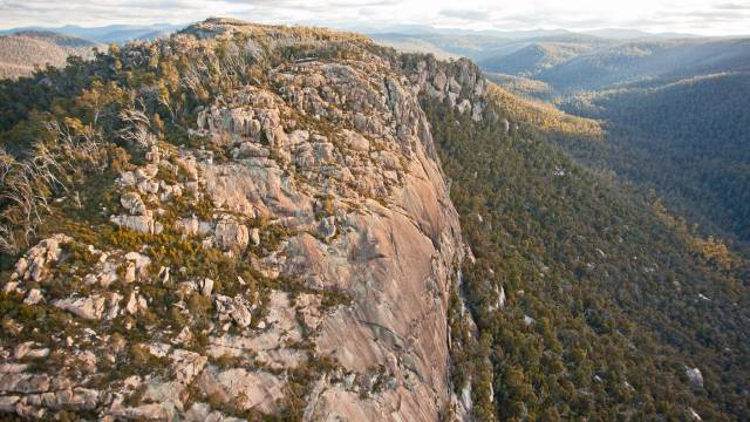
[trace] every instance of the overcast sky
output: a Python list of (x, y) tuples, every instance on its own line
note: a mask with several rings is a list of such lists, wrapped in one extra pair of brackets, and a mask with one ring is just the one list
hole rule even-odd
[(60, 26), (70, 24), (84, 26), (101, 26), (118, 23), (133, 24), (160, 23), (190, 23), (211, 16), (230, 16), (258, 22), (293, 24), (314, 24), (340, 27), (368, 25), (419, 24), (443, 27), (510, 30), (563, 28), (576, 30), (615, 27), (633, 28), (656, 32), (683, 32), (707, 35), (733, 35), (750, 33), (750, 0), (516, 0), (512, 1), (468, 0), (180, 0), (0, 0), (0, 28), (37, 25), (46, 26)]

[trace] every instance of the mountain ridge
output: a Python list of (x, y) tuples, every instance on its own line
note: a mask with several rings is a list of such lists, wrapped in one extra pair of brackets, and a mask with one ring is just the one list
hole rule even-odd
[[(134, 44), (17, 82), (2, 94), (17, 95), (19, 108), (34, 102), (37, 113), (4, 113), (2, 145), (15, 147), (3, 155), (2, 198), (27, 198), (23, 177), (34, 178), (34, 198), (19, 207), (2, 201), (2, 365), (0, 369), (0, 412), (39, 420), (51, 417), (171, 420), (316, 419), (329, 416), (357, 420), (395, 419), (432, 420), (461, 409), (450, 390), (447, 307), (456, 268), (466, 254), (458, 222), (425, 118), (413, 89), (422, 85), (407, 78), (401, 63), (362, 36), (319, 29), (257, 25), (233, 20), (209, 19), (165, 40)], [(458, 79), (440, 89), (455, 95), (484, 90), (477, 67), (456, 63)], [(36, 85), (45, 77), (50, 80), (40, 90), (59, 108), (54, 111), (19, 87)], [(44, 151), (53, 179), (33, 163), (34, 151)], [(425, 67), (409, 76), (427, 80), (432, 70)]]
[(0, 35), (11, 35), (21, 32), (36, 31), (51, 32), (66, 35), (74, 36), (94, 42), (105, 44), (112, 43), (122, 43), (135, 40), (149, 40), (155, 38), (156, 35), (163, 36), (183, 28), (188, 25), (160, 24), (153, 24), (151, 25), (111, 25), (100, 27), (84, 27), (73, 25), (69, 25), (58, 27), (35, 26), (14, 28), (0, 30)]
[(23, 76), (29, 76), (37, 66), (42, 67), (47, 65), (58, 66), (64, 66), (68, 57), (74, 55), (93, 57), (93, 49), (101, 45), (76, 37), (68, 36), (49, 32), (31, 31), (26, 31), (6, 36), (0, 36), (0, 78), (15, 78)]

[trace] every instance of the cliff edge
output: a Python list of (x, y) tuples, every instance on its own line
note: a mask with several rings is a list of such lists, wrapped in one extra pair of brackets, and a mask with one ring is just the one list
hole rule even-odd
[[(465, 252), (458, 220), (434, 147), (430, 127), (416, 97), (423, 91), (481, 119), (484, 106), (467, 98), (483, 97), (486, 84), (476, 69), (460, 61), (456, 78), (445, 74), (433, 60), (415, 57), (408, 60), (359, 36), (318, 29), (265, 26), (212, 18), (165, 40), (127, 45), (76, 70), (92, 79), (72, 93), (78, 108), (65, 119), (51, 117), (43, 123), (51, 151), (68, 141), (55, 159), (88, 166), (78, 172), (64, 170), (49, 187), (40, 219), (14, 220), (14, 205), (3, 202), (4, 246), (12, 267), (1, 274), (3, 323), (0, 357), (0, 412), (38, 419), (61, 417), (107, 420), (230, 420), (271, 416), (310, 420), (436, 420), (451, 413), (447, 313), (449, 294)], [(20, 172), (24, 154), (5, 154), (8, 172)], [(43, 80), (54, 96), (60, 79)], [(19, 233), (20, 221), (33, 230)]]

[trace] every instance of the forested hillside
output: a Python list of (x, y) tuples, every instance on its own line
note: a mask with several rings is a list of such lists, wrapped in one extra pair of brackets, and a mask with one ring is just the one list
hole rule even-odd
[[(442, 104), (422, 101), (431, 122), (445, 171), (452, 180), (452, 198), (461, 215), (462, 227), (477, 261), (464, 266), (462, 289), (457, 291), (452, 320), (457, 389), (469, 384), (479, 420), (690, 420), (699, 416), (705, 420), (741, 420), (748, 411), (748, 270), (746, 264), (713, 239), (699, 237), (657, 203), (650, 203), (627, 187), (582, 168), (531, 125), (512, 118), (520, 115), (497, 101), (498, 121), (476, 122)], [(459, 298), (465, 295), (476, 327), (462, 314)], [(506, 133), (503, 117), (520, 124)], [(703, 377), (702, 383), (688, 375), (697, 367)]]
[(658, 78), (677, 79), (722, 72), (745, 71), (750, 69), (750, 39), (690, 39), (684, 40), (635, 41), (596, 50), (590, 53), (581, 55), (537, 75), (537, 78), (553, 85), (558, 91), (565, 92), (610, 88), (615, 86)]
[(6, 36), (0, 36), (0, 78), (16, 78), (20, 76), (30, 76), (36, 67), (43, 67), (47, 65), (58, 66), (64, 66), (69, 55), (75, 55), (87, 57), (93, 57), (93, 49), (98, 44), (74, 37), (45, 32), (23, 32)]
[(595, 48), (590, 44), (585, 42), (574, 43), (554, 42), (538, 42), (532, 43), (509, 54), (493, 55), (478, 62), (481, 67), (491, 72), (497, 72), (517, 76), (526, 76), (533, 77), (573, 58), (590, 51)]
[(750, 240), (750, 147), (747, 129), (750, 125), (750, 118), (746, 104), (750, 94), (750, 72), (730, 72), (696, 77), (665, 83), (652, 82), (643, 86), (636, 85), (620, 89), (580, 94), (562, 104), (562, 108), (569, 112), (594, 118), (607, 122), (608, 135), (606, 142), (572, 142), (564, 139), (563, 144), (577, 157), (591, 167), (613, 170), (625, 179), (640, 185), (646, 190), (653, 189), (666, 200), (670, 207), (711, 232), (743, 242)]
[[(664, 200), (669, 209), (688, 220), (690, 225), (697, 224), (704, 235), (712, 234), (724, 238), (738, 250), (746, 249), (750, 234), (750, 187), (748, 165), (750, 158), (747, 129), (750, 122), (746, 104), (750, 87), (750, 40), (742, 38), (731, 39), (691, 38), (671, 40), (635, 40), (603, 45), (541, 69), (538, 64), (511, 54), (480, 61), (491, 78), (513, 93), (554, 103), (568, 114), (596, 120), (602, 125), (605, 136), (588, 139), (559, 138), (559, 143), (581, 163), (597, 171), (612, 172), (622, 180), (636, 185), (644, 195), (653, 192)], [(548, 51), (540, 60), (551, 63), (555, 55)]]

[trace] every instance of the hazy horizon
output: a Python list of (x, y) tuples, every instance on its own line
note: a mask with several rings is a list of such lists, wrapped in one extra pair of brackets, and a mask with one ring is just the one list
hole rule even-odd
[(62, 4), (39, 0), (0, 0), (0, 28), (5, 29), (34, 26), (45, 27), (60, 27), (71, 25), (86, 27), (97, 27), (113, 25), (144, 25), (161, 24), (184, 25), (214, 16), (231, 17), (260, 23), (317, 25), (341, 28), (367, 28), (375, 30), (400, 25), (422, 25), (445, 29), (512, 31), (535, 30), (566, 30), (578, 32), (606, 29), (638, 30), (653, 33), (676, 33), (709, 36), (729, 36), (746, 35), (750, 26), (750, 1), (701, 1), (641, 0), (602, 2), (587, 0), (575, 0), (561, 6), (550, 0), (533, 0), (521, 5), (506, 6), (501, 3), (484, 0), (466, 0), (459, 9), (451, 2), (444, 0), (336, 0), (332, 1), (306, 0), (171, 0), (153, 3), (143, 0), (107, 0), (95, 5), (83, 0), (70, 0)]

